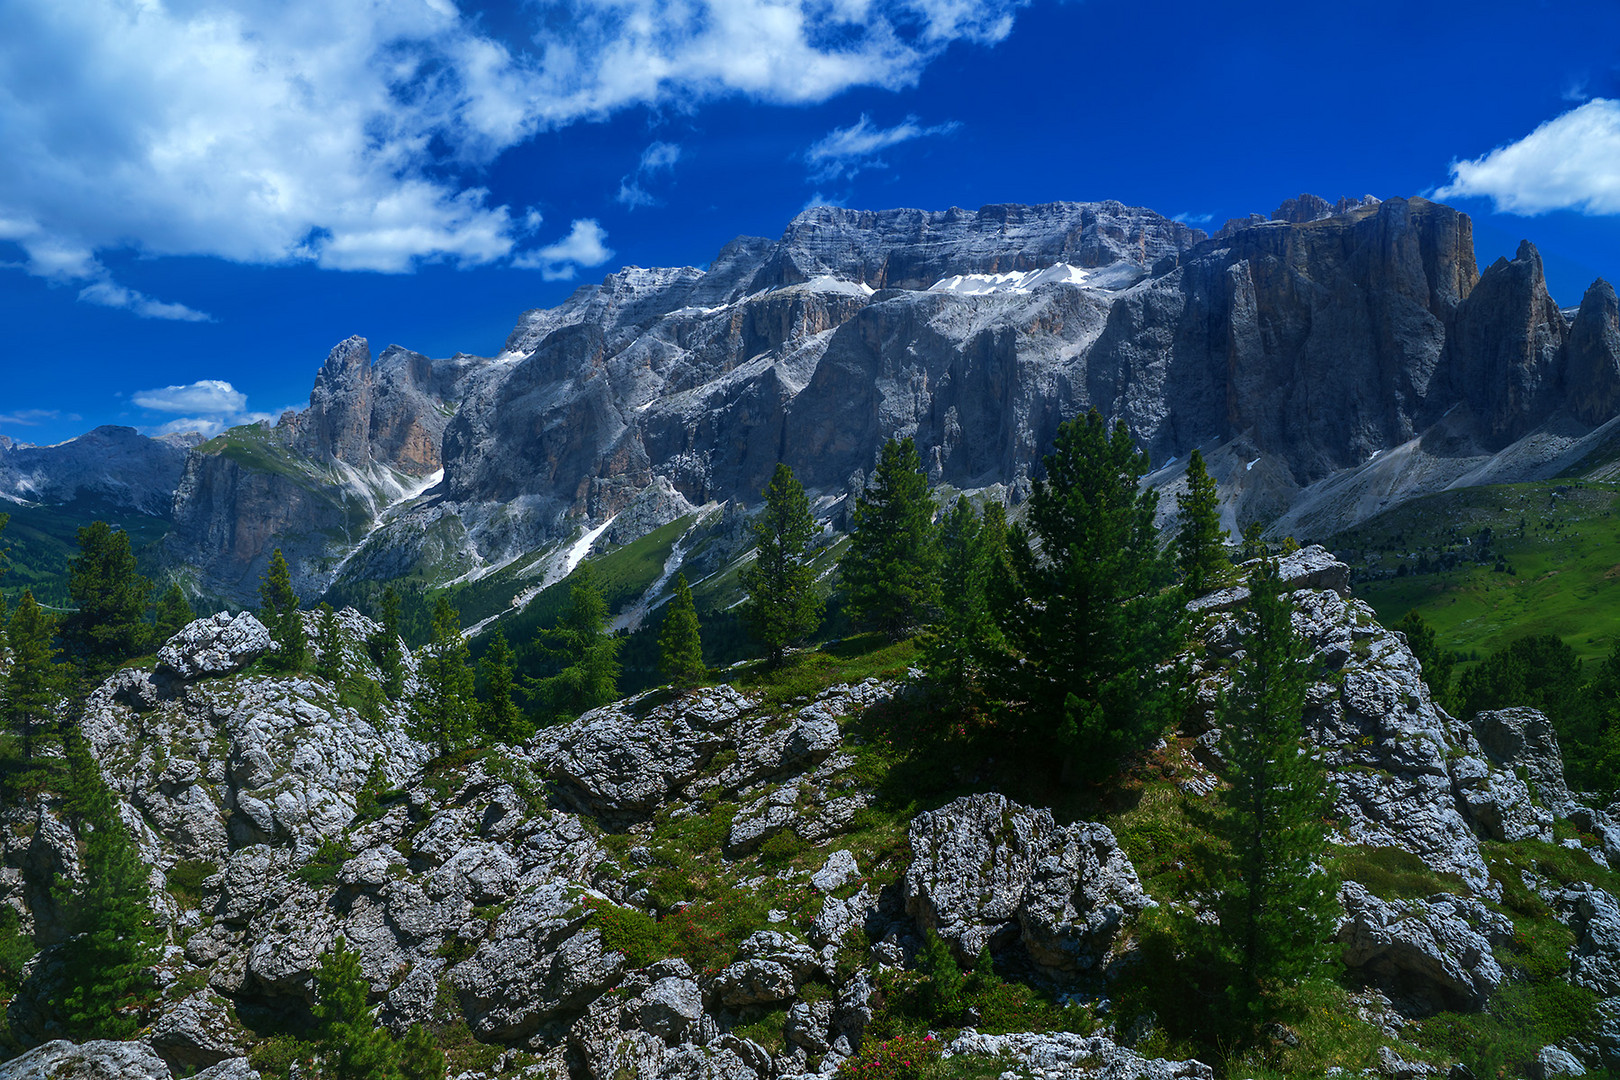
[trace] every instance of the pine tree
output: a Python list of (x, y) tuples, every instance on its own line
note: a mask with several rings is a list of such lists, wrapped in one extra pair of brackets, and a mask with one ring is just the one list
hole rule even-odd
[(349, 948), (340, 934), (318, 962), (315, 973), (316, 994), (312, 1011), (318, 1026), (317, 1049), (321, 1064), (320, 1075), (324, 1080), (398, 1080), (398, 1055), (387, 1029), (377, 1023), (367, 1003), (369, 986), (362, 972), (359, 953)]
[(1220, 528), (1218, 494), (1215, 482), (1208, 474), (1200, 450), (1194, 449), (1191, 453), (1187, 470), (1187, 491), (1176, 496), (1180, 525), (1176, 539), (1177, 562), (1185, 589), (1193, 596), (1199, 596), (1219, 586), (1230, 565), (1224, 544), (1230, 533)]
[(940, 601), (938, 536), (933, 523), (934, 507), (913, 439), (891, 440), (885, 443), (870, 486), (856, 501), (850, 545), (840, 564), (845, 596), (853, 622), (863, 628), (878, 630), (895, 640), (930, 621)]
[(410, 706), (411, 726), (414, 737), (434, 747), (437, 754), (442, 757), (466, 746), (473, 733), (473, 712), (476, 702), (473, 672), (470, 667), (467, 643), (461, 635), (459, 614), (450, 604), (447, 597), (440, 595), (434, 610), (432, 640), (420, 653), (416, 692)]
[(922, 639), (924, 666), (930, 678), (957, 707), (965, 709), (978, 706), (985, 672), (996, 667), (1004, 645), (990, 608), (991, 584), (1006, 572), (1006, 534), (1005, 511), (999, 503), (987, 503), (982, 514), (976, 514), (967, 498), (960, 496), (943, 520), (940, 532), (941, 564), (941, 605), (938, 623)]
[(368, 649), (382, 676), (382, 685), (388, 696), (397, 699), (403, 691), (405, 668), (401, 642), (400, 599), (392, 585), (385, 587), (381, 600), (379, 629), (368, 639)]
[(289, 567), (279, 546), (274, 551), (260, 589), (261, 602), (260, 617), (279, 649), (269, 657), (268, 663), (277, 670), (292, 672), (302, 670), (307, 662), (307, 637), (299, 607), (299, 601), (291, 585)]
[(480, 727), (485, 743), (513, 745), (523, 742), (533, 733), (533, 727), (515, 699), (514, 658), (503, 629), (497, 628), (494, 636), (479, 663), (480, 681), (483, 685), (485, 695), (480, 708)]
[(1258, 558), (1267, 554), (1267, 546), (1261, 537), (1265, 527), (1258, 521), (1253, 521), (1242, 529), (1242, 544), (1239, 558), (1243, 561)]
[(79, 555), (69, 561), (69, 592), (74, 611), (61, 623), (60, 634), (66, 655), (91, 677), (103, 674), (125, 660), (145, 652), (150, 636), (150, 628), (144, 620), (151, 590), (150, 582), (138, 573), (128, 534), (97, 520), (77, 531)]
[(1309, 649), (1292, 629), (1290, 605), (1283, 594), (1275, 561), (1266, 560), (1250, 575), (1245, 643), (1246, 651), (1222, 710), (1223, 743), (1229, 786), (1220, 792), (1218, 827), (1232, 854), (1216, 894), (1221, 939), (1234, 974), (1226, 995), (1239, 1029), (1251, 1030), (1277, 1014), (1276, 993), (1319, 971), (1324, 963), (1337, 905), (1333, 885), (1318, 864), (1326, 850), (1331, 799), (1322, 762), (1304, 747), (1303, 714)]
[(1096, 411), (1060, 426), (1053, 452), (1045, 458), (1046, 477), (1037, 483), (1029, 501), (1028, 527), (1039, 547), (1021, 527), (1011, 530), (1008, 547), (1012, 576), (993, 598), (997, 622), (1010, 648), (1010, 662), (997, 675), (1004, 699), (1017, 704), (1037, 738), (1055, 738), (1066, 765), (1090, 777), (1105, 775), (1126, 754), (1147, 746), (1172, 722), (1174, 680), (1168, 668), (1179, 646), (1185, 621), (1178, 590), (1165, 590), (1172, 572), (1159, 547), (1155, 525), (1156, 493), (1137, 486), (1148, 465), (1121, 422), (1110, 432)]
[(70, 1035), (76, 1040), (131, 1038), (141, 1025), (138, 1001), (153, 987), (152, 969), (161, 956), (159, 933), (149, 899), (148, 868), (118, 811), (118, 803), (104, 782), (98, 765), (77, 729), (66, 732), (69, 795), (68, 808), (78, 819), (84, 884), (74, 892), (58, 895), (72, 936), (61, 946), (66, 986), (60, 1002)]
[(679, 574), (676, 580), (673, 597), (669, 603), (659, 635), (660, 657), (660, 670), (676, 687), (685, 688), (693, 686), (706, 677), (707, 671), (703, 661), (700, 625), (691, 591), (684, 574)]
[(343, 673), (341, 632), (335, 611), (329, 603), (322, 602), (318, 607), (317, 642), (319, 656), (315, 668), (316, 674), (330, 683), (337, 684), (341, 681)]
[(1429, 689), (1432, 700), (1449, 712), (1456, 712), (1452, 691), (1452, 671), (1455, 659), (1454, 654), (1441, 648), (1434, 630), (1415, 609), (1408, 612), (1396, 628), (1405, 635), (1410, 650), (1421, 665), (1423, 681)]
[(162, 645), (192, 621), (195, 616), (178, 583), (171, 583), (156, 604), (153, 640), (158, 645)]
[(789, 646), (803, 640), (819, 626), (823, 605), (814, 588), (815, 578), (808, 551), (814, 528), (805, 491), (787, 465), (779, 463), (764, 494), (765, 507), (753, 526), (757, 547), (757, 561), (742, 572), (742, 582), (747, 595), (742, 615), (753, 636), (766, 647), (769, 664), (780, 665)]
[(562, 667), (558, 674), (532, 682), (533, 692), (545, 702), (552, 721), (570, 719), (617, 698), (617, 683), (620, 672), (618, 659), (619, 639), (608, 632), (608, 605), (596, 583), (592, 567), (587, 562), (575, 572), (570, 592), (570, 608), (557, 625), (544, 631), (540, 645), (553, 663)]
[(6, 636), (11, 652), (10, 663), (4, 673), (3, 696), (0, 700), (7, 730), (18, 742), (24, 768), (28, 770), (39, 756), (42, 742), (58, 730), (57, 708), (64, 685), (63, 673), (56, 663), (57, 652), (52, 640), (56, 631), (55, 620), (36, 603), (30, 591), (25, 591), (9, 623)]
[(444, 1052), (433, 1040), (422, 1024), (414, 1023), (398, 1045), (399, 1071), (399, 1080), (445, 1080), (447, 1073), (447, 1065)]

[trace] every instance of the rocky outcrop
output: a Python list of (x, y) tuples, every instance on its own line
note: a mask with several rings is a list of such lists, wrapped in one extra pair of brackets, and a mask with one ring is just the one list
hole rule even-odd
[(1154, 904), (1142, 890), (1134, 868), (1105, 825), (1083, 822), (1059, 829), (1048, 811), (1018, 806), (997, 793), (965, 797), (914, 819), (911, 828), (912, 863), (905, 877), (906, 907), (921, 927), (934, 931), (968, 961), (997, 939), (1015, 934), (1036, 964), (1058, 970), (1086, 972), (1103, 961), (1128, 920)]
[(1347, 882), (1339, 895), (1345, 912), (1336, 933), (1346, 967), (1379, 984), (1389, 995), (1403, 999), (1411, 1011), (1432, 1012), (1444, 1008), (1482, 1009), (1506, 975), (1492, 954), (1492, 945), (1509, 941), (1513, 932), (1511, 921), (1472, 899), (1441, 895), (1422, 901), (1382, 901), (1356, 882)]
[(1573, 415), (1585, 423), (1599, 425), (1620, 413), (1620, 300), (1610, 282), (1599, 279), (1588, 288), (1570, 325), (1567, 342), (1568, 358), (1565, 374), (1568, 406)]
[(167, 1065), (150, 1047), (138, 1042), (93, 1041), (79, 1045), (59, 1040), (43, 1044), (0, 1066), (0, 1077), (4, 1080), (170, 1080), (171, 1074)]
[(1473, 731), (1481, 747), (1494, 763), (1518, 776), (1522, 775), (1539, 803), (1561, 817), (1567, 816), (1576, 807), (1564, 778), (1563, 761), (1555, 730), (1548, 718), (1537, 710), (1528, 707), (1480, 712), (1472, 720)]
[(945, 1048), (949, 1055), (968, 1055), (1006, 1060), (1037, 1076), (1084, 1076), (1101, 1080), (1212, 1080), (1215, 1074), (1209, 1066), (1195, 1060), (1148, 1059), (1104, 1036), (1083, 1036), (1070, 1033), (985, 1035), (967, 1029)]
[(187, 625), (160, 648), (157, 655), (158, 671), (184, 681), (206, 676), (221, 676), (239, 671), (274, 648), (269, 632), (251, 613), (243, 612), (233, 616), (223, 612)]

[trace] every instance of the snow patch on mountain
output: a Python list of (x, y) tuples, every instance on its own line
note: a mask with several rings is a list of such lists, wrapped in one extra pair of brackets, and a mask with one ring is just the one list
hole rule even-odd
[(929, 292), (944, 292), (972, 296), (1011, 292), (1026, 293), (1047, 284), (1066, 284), (1082, 286), (1091, 275), (1087, 270), (1067, 264), (1058, 264), (1039, 270), (993, 274), (965, 274), (946, 277), (930, 286)]

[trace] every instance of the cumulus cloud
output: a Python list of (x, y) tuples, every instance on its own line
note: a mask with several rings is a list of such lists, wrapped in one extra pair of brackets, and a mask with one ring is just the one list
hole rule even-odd
[(134, 392), (129, 399), (136, 407), (160, 414), (179, 414), (145, 429), (152, 434), (181, 433), (195, 431), (210, 437), (232, 426), (276, 419), (277, 414), (247, 410), (247, 396), (225, 380), (203, 379), (192, 383)]
[(146, 255), (212, 256), (256, 265), (304, 261), (330, 269), (405, 272), (432, 260), (474, 267), (522, 256), (523, 222), (474, 180), (502, 153), (544, 131), (639, 105), (687, 107), (716, 96), (742, 95), (773, 103), (816, 103), (853, 86), (906, 87), (953, 41), (996, 42), (1005, 37), (1023, 0), (537, 0), (521, 9), (533, 22), (524, 38), (503, 41), (448, 0), (385, 4), (369, 0), (190, 0), (182, 5), (140, 0), (13, 0), (0, 6), (0, 130), (6, 131), (7, 165), (0, 173), (0, 239), (20, 246), (28, 273), (84, 287), (80, 298), (156, 318), (202, 318), (185, 305), (147, 298), (113, 282), (97, 254), (118, 248)]
[(581, 219), (573, 222), (569, 234), (555, 243), (520, 255), (513, 260), (513, 266), (523, 269), (539, 269), (545, 280), (570, 280), (575, 277), (578, 268), (599, 266), (612, 257), (613, 251), (605, 246), (606, 232), (595, 219)]
[(1620, 101), (1595, 98), (1539, 126), (1519, 141), (1496, 148), (1478, 159), (1454, 161), (1450, 167), (1452, 180), (1434, 193), (1439, 198), (1478, 196), (1492, 199), (1498, 212), (1531, 215), (1567, 208), (1593, 215), (1620, 214)]
[(874, 124), (868, 115), (863, 112), (856, 123), (846, 128), (835, 129), (807, 149), (805, 159), (812, 169), (812, 179), (818, 182), (854, 176), (863, 169), (888, 167), (877, 154), (893, 146), (920, 138), (950, 134), (961, 126), (954, 121), (932, 126), (922, 126), (914, 115), (892, 128), (882, 128)]
[(650, 179), (660, 172), (671, 172), (681, 154), (681, 145), (662, 141), (655, 141), (643, 151), (636, 170), (622, 178), (616, 200), (631, 209), (658, 205), (660, 200), (646, 190), (642, 182)]

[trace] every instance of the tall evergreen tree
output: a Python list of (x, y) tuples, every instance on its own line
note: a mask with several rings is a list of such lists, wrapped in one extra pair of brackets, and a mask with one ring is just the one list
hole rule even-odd
[(659, 636), (660, 656), (660, 670), (676, 686), (682, 688), (694, 686), (706, 676), (707, 670), (703, 662), (700, 625), (691, 591), (684, 574), (679, 574), (676, 580), (673, 597), (668, 605)]
[(398, 1080), (398, 1055), (388, 1030), (378, 1023), (367, 1003), (369, 986), (362, 972), (359, 953), (349, 948), (343, 936), (338, 935), (329, 950), (320, 957), (315, 972), (315, 1000), (312, 1010), (318, 1026), (317, 1050), (321, 1065), (319, 1075), (325, 1080)]
[(570, 592), (570, 607), (558, 624), (542, 633), (541, 647), (561, 670), (552, 676), (532, 682), (533, 692), (544, 701), (551, 721), (570, 719), (591, 709), (615, 700), (620, 669), (618, 658), (620, 640), (608, 631), (609, 612), (607, 603), (596, 583), (593, 569), (587, 562), (576, 570)]
[(1239, 558), (1244, 562), (1267, 554), (1267, 546), (1261, 537), (1265, 527), (1258, 521), (1253, 521), (1244, 527), (1241, 534), (1242, 542)]
[(1408, 647), (1421, 664), (1423, 682), (1427, 685), (1433, 701), (1449, 712), (1456, 712), (1456, 704), (1452, 691), (1452, 671), (1455, 659), (1454, 654), (1440, 647), (1435, 630), (1424, 620), (1419, 612), (1414, 609), (1407, 614), (1396, 627), (1406, 636)]
[(503, 629), (498, 627), (479, 664), (480, 681), (485, 689), (480, 709), (480, 728), (485, 742), (507, 745), (520, 744), (533, 733), (533, 727), (515, 699), (514, 658)]
[(788, 647), (806, 638), (819, 625), (824, 605), (815, 590), (809, 550), (814, 528), (805, 491), (788, 465), (779, 462), (764, 494), (765, 507), (753, 526), (757, 548), (756, 562), (742, 572), (742, 582), (747, 595), (742, 614), (753, 636), (766, 647), (770, 664), (781, 664)]
[(379, 629), (368, 639), (368, 649), (382, 676), (382, 685), (388, 696), (397, 699), (403, 691), (405, 669), (401, 637), (401, 605), (399, 595), (390, 584), (384, 589), (381, 600)]
[(1331, 799), (1322, 762), (1304, 746), (1303, 716), (1309, 648), (1295, 633), (1275, 562), (1267, 559), (1249, 577), (1251, 596), (1245, 616), (1245, 654), (1222, 710), (1223, 748), (1229, 786), (1220, 792), (1219, 829), (1231, 852), (1215, 901), (1221, 936), (1234, 973), (1227, 994), (1235, 1019), (1248, 1031), (1274, 1016), (1278, 1007), (1275, 993), (1322, 969), (1337, 907), (1334, 887), (1318, 864), (1326, 850)]
[(274, 551), (260, 588), (260, 617), (278, 648), (268, 661), (272, 667), (284, 671), (300, 671), (307, 665), (307, 637), (298, 601), (290, 580), (290, 569), (279, 546)]
[(467, 745), (473, 734), (475, 699), (474, 673), (469, 665), (468, 646), (460, 632), (460, 617), (445, 595), (440, 595), (434, 611), (432, 639), (419, 655), (416, 692), (410, 706), (411, 728), (414, 737), (434, 747), (437, 755), (444, 756)]
[(158, 600), (155, 611), (153, 642), (160, 646), (196, 618), (178, 583), (172, 582)]
[(1218, 586), (1230, 565), (1224, 544), (1230, 533), (1220, 528), (1217, 485), (1208, 473), (1200, 451), (1194, 448), (1190, 456), (1187, 471), (1187, 490), (1176, 497), (1180, 523), (1176, 540), (1177, 562), (1184, 586), (1190, 595), (1199, 596)]
[(58, 653), (52, 642), (56, 631), (55, 620), (36, 603), (30, 591), (25, 591), (10, 620), (6, 636), (11, 653), (9, 666), (5, 669), (0, 700), (6, 728), (17, 740), (24, 767), (28, 769), (39, 755), (42, 742), (54, 735), (60, 726), (57, 716), (60, 695), (64, 689), (62, 673), (55, 662)]
[(95, 676), (107, 672), (120, 663), (145, 651), (151, 632), (144, 619), (151, 590), (150, 582), (138, 573), (128, 534), (97, 520), (77, 531), (79, 554), (69, 561), (69, 592), (74, 611), (61, 622), (60, 634), (66, 654), (88, 675)]
[(1006, 573), (1006, 515), (1000, 503), (988, 503), (979, 515), (965, 497), (959, 497), (945, 516), (941, 528), (941, 605), (938, 623), (923, 638), (924, 665), (930, 677), (958, 707), (970, 708), (978, 704), (984, 675), (995, 668), (1004, 645), (990, 608), (991, 585)]
[(159, 931), (149, 901), (148, 868), (118, 811), (118, 803), (105, 784), (98, 765), (81, 735), (71, 727), (65, 736), (68, 766), (69, 809), (76, 817), (82, 842), (83, 885), (68, 893), (69, 883), (63, 883), (58, 895), (72, 936), (61, 946), (66, 986), (60, 1004), (70, 1033), (75, 1040), (131, 1038), (141, 1025), (139, 1002), (154, 984), (151, 971), (161, 956)]
[(1063, 423), (1029, 501), (1028, 529), (1013, 528), (1008, 541), (1012, 578), (997, 594), (993, 611), (1012, 653), (997, 681), (1005, 699), (1018, 704), (1036, 735), (1055, 738), (1068, 766), (1092, 777), (1107, 774), (1123, 755), (1149, 745), (1172, 721), (1175, 681), (1167, 669), (1180, 644), (1185, 619), (1178, 592), (1165, 589), (1172, 571), (1160, 550), (1155, 525), (1156, 493), (1137, 486), (1148, 465), (1121, 422), (1110, 431), (1095, 409), (1087, 417)]
[(319, 656), (315, 667), (316, 675), (336, 685), (342, 678), (343, 673), (342, 654), (342, 639), (339, 625), (333, 606), (324, 602), (318, 606), (317, 643)]
[[(6, 602), (3, 593), (0, 593), (0, 649), (5, 646), (5, 629), (9, 621)], [(3, 579), (9, 567), (9, 548), (0, 547), (0, 581)], [(0, 513), (0, 534), (2, 534), (9, 523), (10, 514)]]
[(844, 591), (851, 616), (857, 626), (881, 631), (894, 640), (930, 621), (940, 601), (938, 537), (933, 522), (934, 506), (913, 440), (886, 441), (869, 487), (856, 501), (850, 545), (840, 564)]

